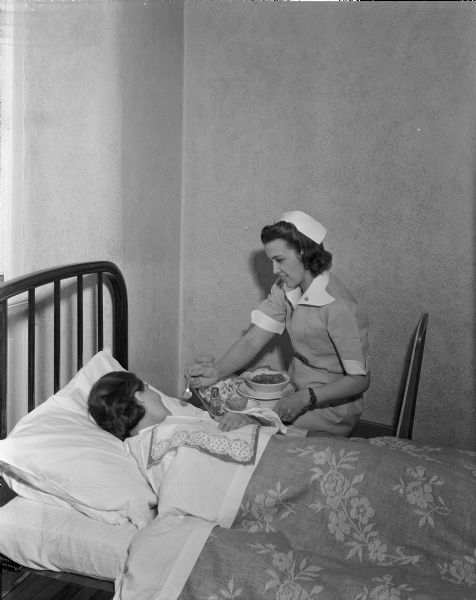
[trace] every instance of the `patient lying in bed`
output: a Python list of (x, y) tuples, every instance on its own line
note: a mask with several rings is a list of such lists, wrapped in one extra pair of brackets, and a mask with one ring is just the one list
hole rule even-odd
[[(190, 573), (212, 529), (218, 525), (228, 528), (232, 525), (245, 490), (270, 438), (278, 429), (274, 427), (259, 428), (267, 419), (238, 413), (225, 413), (217, 422), (205, 411), (190, 405), (180, 406), (175, 399), (168, 404), (167, 397), (149, 386), (132, 373), (123, 371), (114, 371), (104, 375), (94, 383), (88, 397), (88, 411), (100, 427), (126, 443), (127, 450), (137, 463), (142, 474), (157, 495), (157, 516), (136, 540), (134, 554), (141, 557), (144, 552), (147, 560), (141, 558), (139, 562), (147, 564), (146, 572), (154, 574), (153, 586), (163, 590), (163, 598), (176, 598)], [(123, 574), (116, 582), (116, 599), (134, 597), (136, 592), (129, 594), (130, 580)], [(170, 562), (179, 567), (180, 577), (171, 576)], [(158, 565), (165, 565), (163, 572)], [(129, 562), (128, 570), (134, 566)]]
[[(124, 371), (115, 371), (106, 374), (96, 381), (91, 390), (88, 399), (88, 411), (99, 426), (123, 441), (127, 438), (136, 435), (141, 431), (151, 426), (162, 423), (166, 417), (173, 413), (164, 404), (162, 396), (156, 391), (132, 373)], [(218, 428), (223, 431), (231, 431), (252, 423), (258, 423), (256, 417), (246, 414), (239, 414), (235, 412), (226, 412), (219, 420)], [(209, 418), (208, 413), (196, 407), (188, 406), (188, 416), (199, 416), (203, 418)]]

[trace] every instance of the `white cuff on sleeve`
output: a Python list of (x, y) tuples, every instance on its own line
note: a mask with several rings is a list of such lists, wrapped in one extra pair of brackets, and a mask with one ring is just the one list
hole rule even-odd
[(351, 375), (365, 375), (369, 372), (362, 363), (358, 361), (350, 360), (343, 360), (342, 363), (344, 367), (346, 374)]
[(251, 322), (261, 328), (267, 331), (278, 334), (282, 334), (285, 328), (285, 323), (282, 323), (275, 320), (258, 310), (253, 310), (251, 314)]

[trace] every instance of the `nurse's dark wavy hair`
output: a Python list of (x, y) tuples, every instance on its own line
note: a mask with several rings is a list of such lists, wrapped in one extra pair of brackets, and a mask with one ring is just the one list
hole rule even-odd
[(279, 221), (273, 224), (263, 227), (261, 234), (261, 240), (264, 245), (277, 239), (282, 239), (301, 256), (302, 263), (305, 269), (309, 270), (314, 277), (331, 268), (332, 260), (332, 254), (324, 249), (323, 243), (319, 244), (298, 231), (294, 224), (284, 221)]
[(106, 374), (95, 382), (88, 397), (88, 411), (98, 425), (100, 427), (123, 441), (145, 415), (145, 407), (135, 397), (136, 392), (143, 392), (145, 388), (144, 383), (135, 374), (125, 371), (115, 371)]

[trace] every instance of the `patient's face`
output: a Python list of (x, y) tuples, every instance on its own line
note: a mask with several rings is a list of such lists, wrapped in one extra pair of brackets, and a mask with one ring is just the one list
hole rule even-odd
[(152, 389), (146, 384), (144, 384), (144, 392), (136, 392), (135, 396), (137, 400), (143, 404), (146, 412), (144, 416), (132, 432), (133, 436), (141, 430), (147, 427), (161, 423), (165, 418), (166, 416), (171, 414), (169, 410), (165, 407), (159, 394)]

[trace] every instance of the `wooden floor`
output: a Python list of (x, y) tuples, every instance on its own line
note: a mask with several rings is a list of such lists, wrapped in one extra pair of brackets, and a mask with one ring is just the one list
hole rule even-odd
[(17, 572), (10, 572), (3, 570), (2, 593), (2, 600), (112, 600), (113, 596), (111, 592), (82, 587), (74, 583), (70, 583), (55, 579), (50, 578), (21, 571)]

